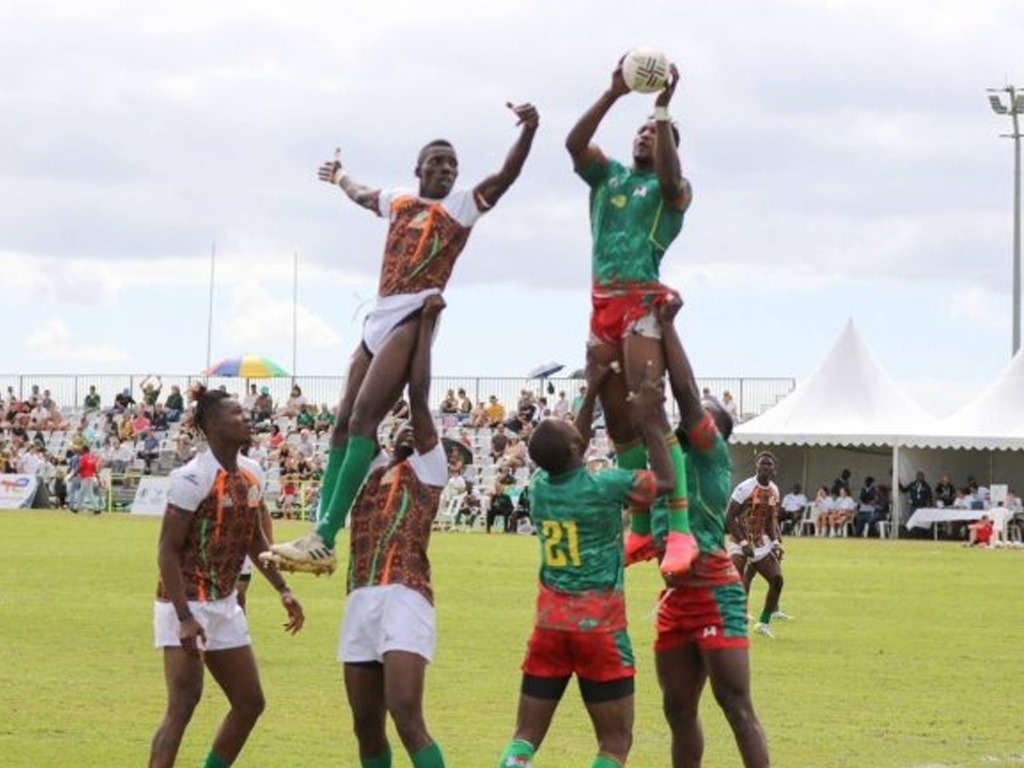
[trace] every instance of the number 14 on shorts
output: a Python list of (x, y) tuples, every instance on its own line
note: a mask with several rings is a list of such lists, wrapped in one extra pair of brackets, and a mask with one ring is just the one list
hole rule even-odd
[(569, 521), (560, 521), (544, 520), (541, 525), (540, 533), (544, 543), (544, 553), (545, 565), (552, 567), (581, 566), (577, 523)]

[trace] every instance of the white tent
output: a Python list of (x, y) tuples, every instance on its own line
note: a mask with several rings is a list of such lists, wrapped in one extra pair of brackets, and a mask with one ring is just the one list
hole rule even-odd
[[(737, 427), (732, 438), (734, 466), (738, 476), (749, 474), (752, 467), (744, 445), (755, 448), (770, 447), (779, 459), (779, 485), (801, 482), (808, 496), (813, 497), (813, 485), (829, 482), (841, 468), (850, 468), (855, 485), (871, 474), (880, 484), (894, 486), (893, 477), (900, 478), (899, 453), (907, 435), (936, 434), (936, 420), (916, 403), (889, 377), (860, 336), (851, 319), (820, 367), (781, 402), (762, 415)], [(899, 494), (893, 493), (893, 517), (898, 520)]]
[(976, 397), (950, 416), (937, 422), (928, 433), (908, 438), (904, 444), (914, 447), (902, 450), (901, 476), (905, 477), (921, 470), (933, 483), (940, 475), (948, 473), (955, 484), (964, 485), (968, 477), (972, 477), (982, 484), (1005, 483), (1019, 495), (1024, 489), (1024, 352), (1018, 352), (999, 376), (982, 390)]

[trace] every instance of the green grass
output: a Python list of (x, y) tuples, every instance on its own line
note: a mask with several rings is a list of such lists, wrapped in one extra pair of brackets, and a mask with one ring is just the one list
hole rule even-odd
[[(1024, 612), (1019, 594), (1024, 552), (967, 550), (948, 543), (794, 539), (787, 541), (785, 608), (796, 620), (776, 626), (777, 640), (752, 639), (754, 702), (769, 736), (774, 765), (795, 768), (917, 768), (944, 766), (1021, 765), (1024, 761), (1020, 722), (1024, 702), (1018, 666)], [(142, 766), (166, 699), (160, 654), (152, 648), (151, 607), (156, 581), (155, 546), (159, 520), (118, 515), (86, 516), (37, 512), (0, 512), (0, 765), (14, 768)], [(531, 624), (537, 554), (533, 538), (439, 533), (432, 544), (440, 633), (438, 655), (428, 674), (427, 721), (453, 767), (493, 767), (513, 727), (521, 656)], [(284, 615), (272, 591), (257, 577), (250, 598), (250, 623), (269, 705), (238, 766), (356, 766), (355, 747), (335, 653), (344, 589), (344, 579), (293, 576), (291, 581), (307, 613), (307, 628), (292, 638), (279, 629)], [(631, 768), (668, 766), (668, 738), (653, 674), (651, 613), (658, 585), (656, 570), (650, 566), (628, 572), (631, 627), (638, 660), (637, 717)], [(576, 690), (571, 687), (536, 763), (541, 768), (588, 765), (595, 745)], [(226, 704), (210, 680), (183, 746), (178, 765), (199, 766)], [(729, 730), (708, 691), (704, 704), (707, 766), (740, 766)], [(304, 524), (280, 524), (279, 538), (301, 533)], [(757, 582), (752, 602), (757, 612), (765, 589)], [(395, 766), (409, 765), (400, 753)]]

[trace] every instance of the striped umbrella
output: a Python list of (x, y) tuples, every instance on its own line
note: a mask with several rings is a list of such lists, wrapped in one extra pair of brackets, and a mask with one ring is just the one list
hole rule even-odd
[(249, 378), (263, 379), (268, 378), (287, 377), (289, 374), (281, 366), (269, 359), (261, 356), (247, 354), (240, 357), (224, 359), (204, 371), (204, 375), (211, 376)]

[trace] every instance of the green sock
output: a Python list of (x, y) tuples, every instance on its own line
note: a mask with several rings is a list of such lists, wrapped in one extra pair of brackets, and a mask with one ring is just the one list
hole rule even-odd
[(373, 439), (360, 436), (351, 436), (344, 459), (341, 466), (336, 486), (326, 510), (326, 515), (317, 525), (316, 532), (328, 547), (333, 549), (337, 533), (344, 524), (349, 510), (365, 478), (373, 459), (376, 443)]
[(505, 768), (510, 765), (516, 765), (516, 760), (519, 760), (521, 765), (529, 765), (535, 753), (535, 748), (528, 741), (517, 739), (509, 743), (499, 760), (498, 768)]
[(444, 768), (445, 765), (443, 756), (439, 746), (436, 742), (432, 742), (428, 746), (410, 755), (414, 768)]
[[(645, 445), (640, 441), (628, 448), (622, 449), (616, 445), (618, 464), (620, 468), (632, 470), (641, 470), (647, 468), (647, 453)], [(649, 509), (630, 507), (630, 532), (636, 535), (646, 536), (651, 534), (651, 517)]]
[(230, 763), (224, 760), (211, 750), (208, 754), (204, 763), (203, 768), (230, 768)]
[(676, 477), (676, 485), (669, 498), (669, 509), (668, 520), (669, 532), (674, 532), (687, 534), (691, 533), (688, 508), (687, 475), (684, 456), (678, 441), (674, 433), (670, 433), (666, 438), (670, 457), (674, 466)]
[(761, 612), (759, 619), (760, 623), (769, 624), (772, 616), (772, 612), (766, 609)]
[(375, 757), (369, 758), (360, 758), (360, 762), (361, 768), (392, 768), (392, 755), (390, 746), (386, 744), (383, 751)]
[(622, 768), (624, 764), (612, 757), (607, 755), (599, 754), (591, 765), (591, 768)]
[(342, 467), (347, 448), (347, 444), (341, 447), (331, 446), (328, 455), (328, 460), (321, 483), (320, 495), (317, 512), (317, 522), (325, 517), (327, 508), (336, 486), (338, 476)]

